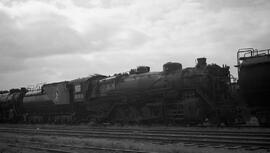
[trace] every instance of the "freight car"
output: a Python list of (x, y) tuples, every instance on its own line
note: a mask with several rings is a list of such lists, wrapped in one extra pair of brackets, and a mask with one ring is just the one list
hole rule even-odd
[[(43, 85), (39, 91), (29, 91), (23, 94), (23, 98), (19, 103), (23, 105), (17, 108), (21, 113), (21, 120), (28, 122), (109, 122), (114, 123), (118, 122), (125, 123), (192, 123), (196, 124), (204, 122), (206, 120), (211, 121), (229, 123), (234, 121), (234, 105), (230, 91), (230, 74), (228, 66), (219, 66), (215, 64), (206, 64), (206, 58), (198, 58), (196, 66), (183, 69), (180, 63), (169, 62), (163, 65), (163, 71), (157, 72), (150, 72), (150, 67), (146, 66), (140, 66), (135, 69), (131, 69), (128, 73), (116, 74), (112, 76), (94, 75), (84, 78), (61, 82), (48, 84)], [(7, 110), (6, 107), (1, 107), (2, 110)]]
[(261, 124), (266, 125), (266, 124), (270, 125), (270, 95), (269, 97), (270, 89), (270, 49), (263, 50), (259, 50), (251, 48), (246, 48), (242, 49), (239, 49), (237, 53), (237, 62), (240, 91), (241, 96), (245, 99), (246, 102), (249, 107), (251, 114), (257, 118)]

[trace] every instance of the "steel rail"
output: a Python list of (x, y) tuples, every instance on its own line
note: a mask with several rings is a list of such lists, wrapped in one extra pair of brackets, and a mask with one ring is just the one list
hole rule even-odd
[(58, 131), (52, 130), (29, 130), (13, 129), (7, 130), (9, 129), (3, 130), (3, 128), (0, 132), (19, 133), (35, 135), (51, 135), (64, 136), (83, 137), (87, 138), (91, 137), (100, 138), (123, 139), (128, 139), (148, 141), (154, 141), (172, 143), (180, 142), (184, 142), (214, 144), (220, 144), (237, 145), (254, 146), (261, 147), (270, 148), (270, 141), (264, 139), (260, 141), (258, 140), (260, 139), (246, 139), (248, 138), (235, 139), (228, 137), (215, 137), (195, 136), (197, 137), (192, 136), (166, 135), (149, 135), (134, 133), (133, 134), (117, 133), (77, 133), (73, 131), (69, 130), (63, 130), (65, 131), (57, 130)]
[[(74, 151), (69, 151), (61, 149), (57, 149), (44, 147), (40, 147), (43, 146), (52, 146), (61, 148), (73, 148), (87, 150), (94, 150), (111, 151), (116, 152), (133, 153), (158, 153), (156, 152), (145, 151), (130, 149), (124, 149), (107, 147), (91, 146), (74, 145), (60, 144), (44, 142), (40, 142), (24, 141), (18, 141), (17, 139), (16, 144), (14, 144), (10, 142), (6, 143), (8, 146), (15, 147), (25, 148), (29, 149), (47, 151), (51, 152), (66, 153), (74, 153)], [(6, 139), (0, 139), (0, 141), (4, 142), (5, 144)], [(30, 146), (33, 144), (42, 146)], [(25, 145), (23, 145), (18, 145), (18, 143), (21, 143)], [(30, 144), (28, 145), (25, 144)]]
[[(223, 131), (215, 130), (217, 131), (201, 130), (174, 130), (162, 129), (157, 130), (147, 129), (125, 129), (117, 128), (119, 129), (113, 128), (92, 128), (84, 129), (76, 128), (78, 129), (64, 128), (46, 128), (43, 127), (39, 128), (19, 128), (19, 129), (28, 130), (44, 130), (61, 131), (65, 131), (84, 132), (119, 132), (124, 133), (122, 132), (131, 133), (141, 133), (156, 134), (154, 133), (163, 134), (176, 134), (195, 135), (214, 135), (233, 136), (238, 136), (257, 137), (269, 137), (270, 139), (270, 132), (260, 132), (262, 131), (254, 132), (255, 131), (251, 132), (246, 131), (242, 132), (237, 131)], [(19, 127), (13, 128), (15, 127), (0, 127), (0, 131), (2, 129), (18, 129), (18, 128)]]
[[(219, 134), (231, 136), (232, 135), (251, 136), (270, 137), (270, 132), (260, 131), (226, 131), (222, 129), (220, 130), (208, 130), (210, 129), (201, 130), (193, 129), (195, 130), (179, 129), (154, 129), (143, 129), (135, 128), (137, 129), (130, 128), (132, 129), (126, 128), (113, 128), (107, 127), (109, 128), (103, 127), (99, 127), (81, 128), (79, 127), (74, 130), (74, 127), (70, 128), (71, 127), (53, 127), (55, 128), (41, 127), (32, 128), (27, 127), (22, 129), (34, 129), (38, 128), (46, 130), (46, 129), (51, 130), (51, 129), (56, 130), (72, 130), (76, 131), (76, 130), (83, 131), (97, 131), (116, 132), (116, 131), (123, 132), (135, 132), (152, 133), (177, 134), (187, 134), (185, 133), (197, 135), (199, 134), (204, 135), (202, 134), (209, 135), (221, 135)], [(15, 127), (6, 127), (7, 128), (17, 128), (17, 126)], [(5, 127), (2, 126), (4, 129)]]
[(217, 133), (214, 135), (210, 134), (209, 136), (207, 133), (199, 134), (197, 132), (193, 133), (188, 133), (180, 134), (176, 133), (162, 134), (153, 133), (137, 132), (130, 132), (110, 131), (111, 132), (103, 131), (85, 131), (69, 130), (65, 130), (45, 129), (27, 129), (21, 128), (23, 129), (13, 128), (0, 128), (0, 132), (8, 132), (10, 131), (17, 132), (18, 130), (24, 132), (33, 132), (42, 134), (43, 133), (50, 133), (48, 132), (59, 134), (64, 134), (80, 136), (93, 136), (97, 135), (102, 136), (100, 135), (113, 136), (115, 135), (120, 136), (136, 136), (157, 137), (162, 137), (174, 139), (175, 138), (185, 138), (187, 137), (195, 139), (202, 139), (200, 138), (209, 139), (219, 139), (221, 138), (225, 140), (239, 140), (264, 142), (265, 141), (269, 141), (270, 143), (270, 137), (265, 137), (255, 136), (257, 137), (251, 136), (244, 136), (234, 135), (230, 136), (226, 135), (222, 135), (222, 133)]
[[(170, 134), (179, 134), (198, 135), (221, 135), (236, 136), (234, 135), (241, 136), (246, 136), (253, 137), (251, 136), (260, 137), (270, 137), (270, 132), (247, 132), (225, 131), (221, 131), (215, 130), (217, 131), (201, 130), (174, 130), (162, 129), (157, 130), (153, 129), (150, 130), (146, 129), (123, 129), (105, 128), (90, 128), (86, 129), (77, 129), (81, 131), (87, 131), (85, 132), (92, 131), (99, 131), (114, 132), (118, 132), (116, 131), (123, 132), (130, 132), (147, 133)], [(63, 130), (73, 130), (69, 128), (65, 129), (60, 129)], [(48, 128), (43, 128), (46, 129), (50, 129)]]

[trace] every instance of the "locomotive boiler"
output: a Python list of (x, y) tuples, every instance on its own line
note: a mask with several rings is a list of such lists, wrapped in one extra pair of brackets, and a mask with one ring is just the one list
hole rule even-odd
[(182, 69), (182, 65), (179, 63), (174, 63), (170, 62), (163, 65), (163, 71), (159, 72), (150, 72), (150, 68), (146, 66), (141, 66), (136, 69), (132, 69), (129, 73), (117, 74), (113, 76), (98, 80), (91, 90), (90, 101), (88, 109), (92, 112), (99, 111), (102, 115), (96, 118), (110, 119), (110, 121), (117, 122), (179, 122), (187, 122), (200, 123), (209, 118), (213, 118), (219, 116), (224, 116), (224, 106), (227, 106), (230, 98), (230, 75), (228, 66), (221, 67), (215, 64), (207, 65), (206, 58), (198, 58), (196, 67)]

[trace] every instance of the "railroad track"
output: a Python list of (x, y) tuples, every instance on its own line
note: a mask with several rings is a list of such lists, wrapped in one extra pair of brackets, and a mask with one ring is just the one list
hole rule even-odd
[(0, 132), (9, 133), (18, 133), (34, 135), (47, 135), (62, 136), (88, 138), (88, 137), (118, 139), (128, 139), (144, 141), (153, 141), (163, 143), (177, 143), (182, 142), (187, 146), (191, 146), (196, 145), (201, 147), (206, 146), (211, 146), (215, 148), (221, 147), (230, 148), (228, 149), (246, 148), (252, 150), (261, 149), (265, 149), (270, 150), (270, 134), (261, 132), (248, 132), (210, 131), (187, 131), (169, 130), (165, 131), (159, 130), (145, 130), (123, 129), (99, 129), (95, 128), (86, 130), (73, 130), (47, 129), (42, 129), (20, 128), (0, 128)]
[[(144, 128), (146, 129), (136, 128), (137, 129), (131, 128), (116, 128), (108, 127), (110, 128), (104, 127), (91, 127), (89, 128), (75, 127), (76, 130), (85, 131), (97, 131), (116, 132), (141, 132), (145, 133), (170, 134), (175, 134), (202, 135), (214, 135), (233, 136), (235, 135), (240, 136), (255, 136), (266, 137), (270, 137), (270, 131), (268, 130), (267, 132), (261, 131), (239, 131), (239, 129), (235, 130), (233, 129), (228, 131), (223, 129), (217, 130), (210, 130), (206, 128), (206, 129), (201, 130), (195, 129), (191, 130), (187, 130), (187, 128), (183, 129), (172, 129), (164, 128), (154, 129), (150, 129)], [(42, 129), (47, 130), (45, 129), (51, 130), (49, 129), (60, 130), (72, 130), (75, 128), (73, 127), (52, 127), (54, 128), (48, 127), (42, 127), (38, 126), (33, 128), (33, 126), (30, 127), (25, 125), (21, 127), (24, 129)], [(4, 124), (3, 128), (16, 128), (19, 126), (5, 126)]]
[[(240, 131), (242, 132), (236, 131), (231, 131), (213, 130), (186, 130), (181, 129), (177, 130), (167, 129), (137, 129), (111, 128), (103, 128), (97, 127), (99, 128), (92, 128), (94, 127), (86, 129), (87, 128), (79, 129), (81, 131), (97, 131), (116, 132), (139, 132), (143, 133), (162, 134), (174, 134), (193, 135), (214, 135), (233, 136), (246, 136), (265, 137), (270, 137), (270, 132), (264, 132), (256, 131), (258, 132), (246, 131)], [(63, 130), (71, 130), (73, 129), (67, 128), (61, 128), (62, 131)], [(50, 129), (48, 128), (43, 128), (46, 129)], [(60, 128), (55, 129), (57, 130), (57, 129), (59, 130)]]
[[(9, 138), (4, 138), (6, 139), (1, 138), (0, 141), (1, 143), (5, 143), (8, 147), (23, 148), (33, 150), (44, 151), (48, 152), (67, 153), (72, 153), (90, 151), (104, 151), (115, 152), (120, 153), (118, 152), (127, 153), (158, 153), (156, 152), (142, 151), (138, 150), (128, 149), (112, 148), (108, 147), (90, 146), (75, 145), (61, 144), (52, 143), (44, 142), (37, 142), (21, 140), (16, 140), (16, 144), (15, 143), (11, 143), (11, 141), (15, 141)], [(76, 149), (78, 149), (81, 151), (76, 151)]]
[[(166, 128), (160, 129), (162, 128), (156, 129), (141, 129), (135, 128), (137, 129), (131, 128), (114, 128), (108, 127), (110, 128), (103, 127), (80, 128), (78, 128), (76, 127), (75, 129), (82, 131), (97, 131), (116, 132), (137, 132), (159, 134), (177, 134), (196, 135), (215, 135), (232, 136), (236, 136), (234, 135), (241, 136), (249, 136), (270, 137), (270, 131), (266, 132), (260, 131), (239, 131), (239, 128), (238, 131), (229, 130), (222, 130), (224, 129), (218, 130), (210, 130), (206, 128), (207, 129), (199, 130), (195, 129), (191, 130), (187, 130), (187, 128), (183, 129), (170, 129)], [(53, 129), (56, 130), (73, 130), (75, 128), (66, 127), (54, 127)], [(52, 129), (51, 127), (41, 127), (43, 128), (38, 127), (36, 128), (45, 129)], [(29, 128), (29, 126), (23, 127), (25, 129), (35, 129), (34, 127)], [(5, 128), (17, 128), (17, 126), (8, 126)]]

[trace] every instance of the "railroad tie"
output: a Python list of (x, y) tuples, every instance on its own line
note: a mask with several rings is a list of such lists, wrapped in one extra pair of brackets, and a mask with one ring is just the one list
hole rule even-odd
[(74, 153), (74, 151), (69, 151), (57, 149), (45, 148), (41, 147), (27, 146), (22, 145), (8, 144), (8, 146), (14, 147), (18, 147), (30, 149), (44, 151), (54, 152), (59, 153)]
[(208, 144), (198, 144), (197, 147), (207, 147), (211, 145)]
[(255, 147), (250, 147), (244, 148), (247, 150), (251, 151), (263, 149), (267, 149), (264, 147), (259, 146)]
[(196, 146), (196, 144), (192, 143), (184, 143), (184, 146)]
[(230, 149), (232, 150), (242, 148), (244, 146), (230, 146), (225, 148)]
[(227, 145), (215, 145), (217, 146), (213, 146), (213, 148), (223, 148)]

